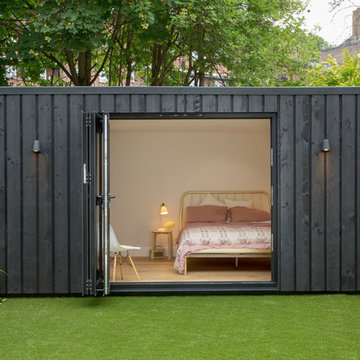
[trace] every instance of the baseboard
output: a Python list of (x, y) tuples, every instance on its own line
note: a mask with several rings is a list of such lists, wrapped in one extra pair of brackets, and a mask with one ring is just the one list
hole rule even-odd
[[(150, 249), (149, 245), (148, 247), (141, 247), (141, 249), (137, 250), (132, 250), (131, 252), (131, 256), (134, 257), (148, 257), (149, 255)], [(177, 255), (176, 254), (177, 248), (173, 248), (173, 256)], [(167, 258), (168, 254), (168, 250), (165, 246), (165, 255)]]

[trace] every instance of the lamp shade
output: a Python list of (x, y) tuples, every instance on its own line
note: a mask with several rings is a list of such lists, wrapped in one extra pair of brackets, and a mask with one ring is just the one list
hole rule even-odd
[(330, 144), (328, 139), (323, 139), (322, 147), (322, 151), (325, 152), (331, 151), (330, 150)]
[(167, 215), (168, 213), (167, 207), (166, 207), (164, 203), (162, 203), (160, 211), (161, 216), (162, 215)]

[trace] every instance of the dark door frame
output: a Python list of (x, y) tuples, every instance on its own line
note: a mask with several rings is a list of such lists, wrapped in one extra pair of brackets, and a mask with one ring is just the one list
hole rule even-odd
[(245, 119), (270, 119), (271, 155), (271, 191), (272, 237), (272, 250), (271, 264), (272, 280), (268, 282), (236, 282), (232, 281), (212, 282), (183, 282), (179, 283), (173, 282), (152, 282), (140, 283), (136, 282), (120, 283), (112, 283), (110, 286), (110, 295), (171, 295), (180, 294), (184, 295), (207, 294), (254, 294), (279, 293), (280, 240), (279, 235), (279, 219), (278, 217), (279, 209), (278, 178), (279, 180), (278, 153), (278, 121), (277, 114), (268, 112), (240, 113), (215, 113), (111, 113), (109, 115), (109, 120), (140, 119)]
[(108, 126), (109, 118), (108, 113), (91, 112), (93, 113), (83, 113), (83, 143), (84, 147), (83, 156), (83, 216), (84, 229), (83, 254), (83, 284), (82, 295), (87, 295), (108, 294), (110, 290), (109, 281), (109, 209), (110, 193), (108, 188), (109, 182), (109, 168), (107, 155), (109, 151)]

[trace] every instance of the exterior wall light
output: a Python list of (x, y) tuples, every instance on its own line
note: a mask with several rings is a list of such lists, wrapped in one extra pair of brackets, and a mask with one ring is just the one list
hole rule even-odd
[(328, 152), (330, 151), (330, 147), (329, 140), (327, 139), (323, 139), (322, 147), (322, 151), (324, 152)]
[(36, 139), (35, 141), (34, 139), (33, 146), (33, 152), (36, 153), (41, 153), (41, 149), (40, 140)]

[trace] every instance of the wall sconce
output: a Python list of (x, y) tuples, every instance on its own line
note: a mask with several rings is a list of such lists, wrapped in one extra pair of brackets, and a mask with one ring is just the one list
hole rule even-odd
[(35, 141), (34, 139), (33, 146), (33, 152), (36, 153), (41, 153), (41, 149), (40, 140), (36, 139)]
[(327, 139), (323, 139), (322, 148), (322, 152), (328, 152), (330, 151), (330, 147), (329, 140)]

